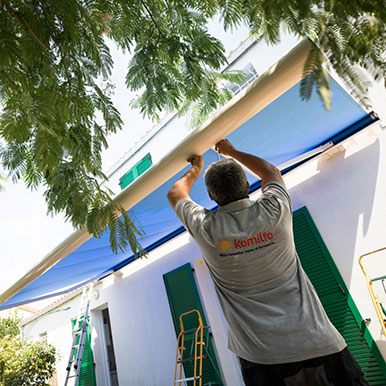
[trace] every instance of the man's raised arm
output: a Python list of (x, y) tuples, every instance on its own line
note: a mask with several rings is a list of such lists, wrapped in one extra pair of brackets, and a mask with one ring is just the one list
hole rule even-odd
[(215, 145), (216, 150), (221, 154), (230, 156), (241, 163), (261, 178), (262, 182), (262, 187), (267, 183), (271, 181), (279, 181), (284, 184), (284, 182), (280, 172), (275, 166), (261, 158), (253, 155), (236, 150), (233, 146), (229, 140), (225, 140), (223, 139)]
[(167, 194), (168, 199), (170, 204), (174, 209), (178, 201), (182, 199), (189, 197), (189, 194), (194, 183), (198, 178), (203, 170), (204, 164), (204, 158), (200, 155), (193, 155), (188, 161), (192, 166), (190, 170), (183, 176), (175, 182)]

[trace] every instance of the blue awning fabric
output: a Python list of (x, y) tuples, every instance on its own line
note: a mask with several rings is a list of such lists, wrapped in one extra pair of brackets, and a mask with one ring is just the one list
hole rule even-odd
[[(373, 120), (332, 78), (331, 82), (332, 98), (332, 107), (329, 111), (325, 110), (319, 96), (314, 92), (310, 100), (306, 101), (301, 100), (299, 90), (300, 84), (296, 85), (233, 132), (228, 138), (238, 149), (255, 154), (278, 166), (319, 146), (340, 133), (353, 134), (347, 128), (356, 127), (356, 131), (369, 124)], [(2, 305), (0, 309), (8, 308), (68, 292), (90, 281), (107, 275), (134, 260), (133, 253), (129, 250), (123, 253), (113, 254), (110, 248), (108, 231), (100, 239), (92, 238), (86, 242)], [(142, 200), (129, 211), (137, 218), (145, 234), (140, 241), (144, 249), (151, 250), (158, 246), (183, 230), (166, 198), (166, 194), (174, 182), (189, 169), (187, 167)], [(215, 205), (208, 197), (202, 176), (193, 187), (191, 196), (196, 202), (211, 209)], [(217, 155), (212, 149), (203, 154), (207, 166), (217, 160)], [(256, 178), (248, 174), (250, 185), (256, 184)], [(360, 125), (355, 125), (359, 122), (364, 122)]]

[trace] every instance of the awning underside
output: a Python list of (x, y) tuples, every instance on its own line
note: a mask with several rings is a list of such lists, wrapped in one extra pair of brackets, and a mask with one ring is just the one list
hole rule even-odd
[[(236, 148), (258, 155), (278, 166), (303, 154), (324, 143), (329, 139), (367, 116), (366, 112), (332, 79), (331, 83), (332, 97), (332, 107), (330, 111), (325, 110), (318, 95), (314, 92), (309, 101), (301, 101), (298, 84), (292, 88), (228, 136)], [(110, 248), (108, 231), (99, 239), (92, 238), (58, 263), (2, 305), (0, 309), (16, 306), (67, 292), (92, 280), (103, 276), (116, 267), (133, 260), (132, 252), (113, 254)], [(129, 211), (137, 218), (145, 234), (141, 241), (142, 246), (150, 249), (159, 244), (181, 226), (167, 202), (166, 193), (174, 182), (188, 170), (189, 166), (146, 197)], [(190, 197), (203, 206), (210, 208), (215, 205), (207, 195), (202, 176), (194, 186)], [(216, 161), (218, 155), (210, 149), (204, 155), (206, 166)], [(251, 185), (257, 181), (255, 177), (247, 175)]]

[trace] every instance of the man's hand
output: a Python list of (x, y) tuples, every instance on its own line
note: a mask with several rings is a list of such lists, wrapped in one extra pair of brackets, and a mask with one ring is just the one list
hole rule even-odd
[(194, 155), (188, 159), (187, 162), (191, 163), (192, 167), (196, 167), (201, 171), (202, 171), (204, 164), (204, 160), (202, 156), (200, 155)]
[(198, 178), (203, 170), (204, 164), (204, 158), (200, 155), (193, 155), (186, 161), (191, 163), (192, 167), (186, 174), (173, 184), (167, 195), (170, 204), (174, 209), (178, 201), (189, 196), (190, 191), (194, 183)]
[(230, 141), (226, 139), (221, 139), (215, 146), (215, 150), (224, 155), (232, 156), (234, 153), (236, 149), (233, 146)]

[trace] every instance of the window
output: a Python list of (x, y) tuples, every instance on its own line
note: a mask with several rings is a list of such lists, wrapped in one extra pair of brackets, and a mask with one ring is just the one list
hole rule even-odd
[(45, 331), (39, 334), (39, 339), (46, 343), (47, 343), (47, 331)]
[(134, 166), (123, 176), (120, 178), (119, 183), (121, 187), (122, 191), (125, 188), (148, 169), (149, 169), (152, 164), (152, 161), (150, 153), (149, 153), (143, 158)]
[(236, 95), (243, 89), (248, 85), (254, 81), (258, 76), (258, 75), (255, 69), (251, 63), (249, 63), (246, 67), (242, 69), (246, 77), (246, 78), (245, 82), (241, 84), (237, 84), (229, 82), (226, 83), (225, 86), (228, 89), (234, 94), (232, 95)]

